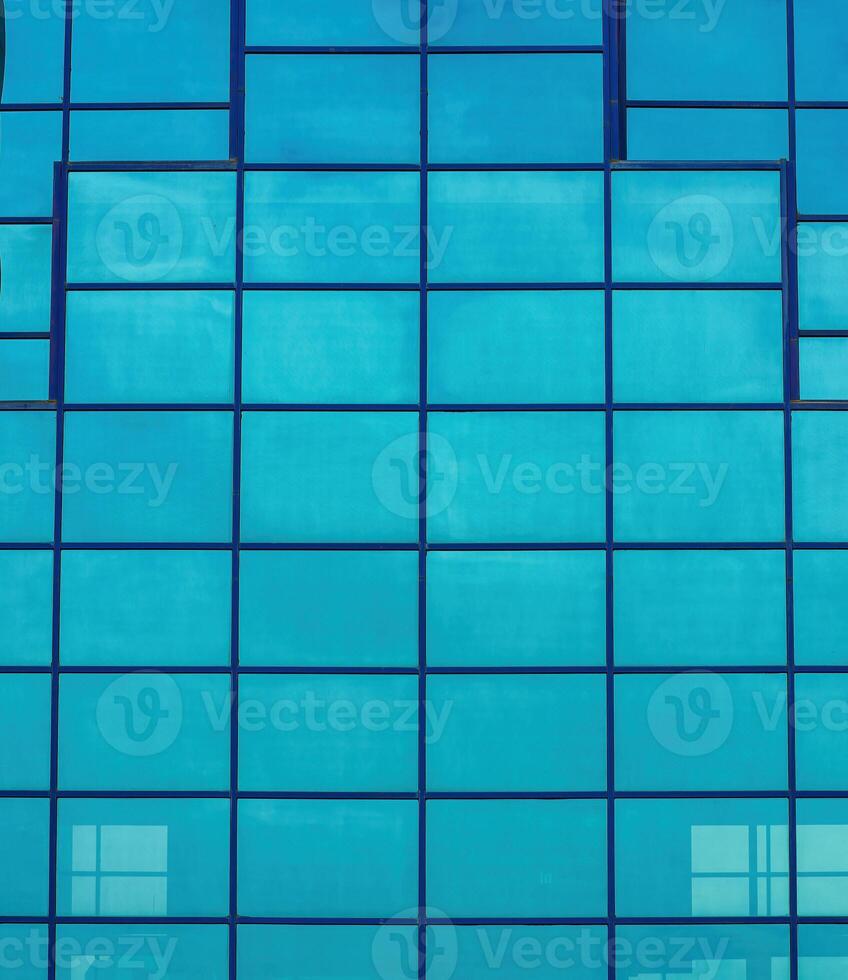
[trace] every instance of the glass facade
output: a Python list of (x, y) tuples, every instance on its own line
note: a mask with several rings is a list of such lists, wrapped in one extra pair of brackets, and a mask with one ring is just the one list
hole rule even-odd
[(808, 0), (4, 0), (5, 56), (0, 125), (0, 972), (21, 980), (189, 980), (518, 980), (528, 972), (545, 980), (836, 980), (848, 962), (848, 273), (848, 7)]

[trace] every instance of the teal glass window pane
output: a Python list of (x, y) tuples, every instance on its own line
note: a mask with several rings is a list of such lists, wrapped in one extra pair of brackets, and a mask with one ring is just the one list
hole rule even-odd
[(779, 664), (786, 662), (786, 573), (784, 552), (736, 550), (720, 551), (626, 551), (615, 553), (615, 660), (618, 665), (666, 665), (673, 666)]
[(10, 112), (0, 112), (0, 138), (2, 145), (0, 156), (0, 215), (5, 217), (20, 216), (51, 216), (53, 209), (53, 163), (61, 158), (62, 115), (59, 111)]
[(94, 799), (63, 798), (58, 805), (57, 914), (92, 917), (226, 916), (228, 908), (229, 801), (225, 799), (98, 798)]
[(797, 832), (798, 914), (804, 916), (842, 916), (848, 914), (848, 893), (844, 887), (848, 873), (848, 801), (841, 799), (798, 799), (797, 804)]
[(418, 834), (418, 803), (413, 800), (240, 800), (239, 807), (238, 905), (240, 914), (304, 917), (386, 917), (416, 905), (418, 882), (417, 844)]
[(50, 328), (52, 230), (49, 225), (0, 225), (0, 272), (2, 276), (2, 288), (0, 292), (0, 331), (45, 332)]
[(243, 298), (242, 398), (248, 403), (417, 403), (419, 394), (419, 296), (413, 292), (365, 291), (331, 291), (322, 292), (248, 291)]
[(2, 550), (0, 554), (0, 579), (5, 584), (0, 593), (0, 662), (4, 665), (45, 665), (50, 663), (52, 654), (52, 599), (53, 553), (45, 550), (31, 551)]
[[(59, 780), (62, 790), (142, 790), (221, 791), (229, 788), (230, 742), (230, 677), (226, 675), (140, 673), (63, 675), (60, 682)], [(142, 841), (139, 848), (146, 853), (146, 846)]]
[(848, 929), (843, 925), (802, 924), (798, 929), (798, 972), (799, 980), (835, 980), (843, 974), (848, 962)]
[(428, 178), (428, 208), (430, 232), (428, 255), (429, 279), (434, 282), (595, 282), (603, 280), (603, 235), (602, 174), (593, 172), (547, 172), (525, 173), (515, 172), (433, 172)]
[(607, 907), (606, 838), (606, 804), (599, 800), (430, 800), (427, 805), (427, 901), (451, 917), (503, 917), (542, 918), (572, 916), (586, 917), (605, 916)]
[(63, 94), (65, 17), (63, 9), (55, 10), (52, 5), (43, 6), (26, 2), (7, 2), (5, 6), (4, 26), (5, 34), (5, 65), (2, 92), (4, 103), (39, 103), (60, 102)]
[(4, 870), (0, 885), (0, 916), (44, 916), (48, 914), (49, 827), (50, 801), (45, 798), (2, 798), (0, 802), (0, 863)]
[(619, 916), (729, 917), (780, 916), (788, 915), (788, 866), (787, 801), (779, 799), (704, 798), (617, 800), (616, 805), (616, 911)]
[(606, 713), (606, 678), (596, 675), (555, 676), (510, 674), (506, 675), (429, 675), (427, 685), (427, 781), (430, 791), (481, 792), (523, 792), (602, 791), (606, 789), (606, 743), (604, 726), (597, 723)]
[(848, 329), (848, 223), (799, 223), (797, 231), (799, 314), (800, 329), (831, 330)]
[(106, 550), (88, 551), (64, 550), (62, 556), (60, 634), (60, 658), (64, 665), (127, 666), (179, 665), (229, 665), (231, 623), (231, 555), (228, 551)]
[(599, 541), (604, 537), (604, 495), (603, 491), (604, 415), (593, 412), (481, 412), (477, 413), (432, 413), (430, 422), (428, 479), (439, 473), (437, 488), (427, 496), (428, 534), (432, 541), (491, 542)]
[[(239, 789), (247, 791), (337, 792), (415, 792), (418, 784), (418, 678), (410, 675), (309, 675), (278, 676), (250, 674), (239, 679)], [(426, 713), (427, 732), (438, 735), (445, 713), (451, 710), (444, 705)]]
[(235, 173), (216, 172), (79, 173), (69, 176), (68, 257), (67, 280), (79, 282), (227, 282), (233, 279), (235, 264)]
[(795, 539), (801, 541), (837, 541), (848, 540), (848, 515), (844, 503), (845, 480), (848, 469), (848, 417), (839, 412), (805, 412), (792, 413), (793, 496), (793, 523)]
[(119, 291), (69, 292), (67, 303), (65, 364), (65, 399), (77, 403), (141, 402), (194, 403), (231, 401), (233, 396), (234, 294), (226, 291)]
[(803, 337), (799, 341), (800, 396), (807, 400), (848, 400), (848, 339), (839, 337), (827, 338), (817, 338)]
[(239, 662), (250, 665), (327, 666), (416, 666), (418, 661), (418, 554), (413, 551), (359, 552), (294, 552), (245, 551), (241, 553), (239, 597), (240, 625)]
[(429, 161), (436, 163), (509, 163), (591, 162), (603, 159), (603, 61), (601, 55), (545, 54), (450, 55), (428, 58), (428, 111)]
[(782, 297), (779, 291), (760, 292), (707, 290), (617, 290), (613, 298), (613, 371), (615, 399), (622, 402), (780, 402), (783, 397), (783, 324)]
[(604, 372), (604, 294), (593, 291), (448, 291), (431, 291), (428, 295), (428, 395), (430, 402), (446, 404), (473, 403), (495, 404), (603, 402), (605, 393)]
[(7, 968), (15, 970), (16, 980), (47, 980), (48, 972), (49, 933), (47, 924), (40, 925), (32, 923), (2, 923), (0, 927), (0, 946), (4, 951), (4, 960)]
[(594, 551), (469, 552), (430, 551), (427, 558), (427, 662), (434, 666), (543, 666), (604, 664), (605, 660), (605, 617), (606, 583), (605, 555)]
[(787, 788), (787, 697), (785, 676), (776, 674), (726, 674), (689, 672), (685, 673), (616, 676), (615, 683), (615, 789), (622, 791), (775, 791)]
[(834, 550), (822, 551), (800, 549), (794, 553), (793, 564), (794, 625), (795, 629), (795, 659), (798, 664), (840, 664), (848, 662), (848, 605), (844, 600), (848, 586), (848, 552)]
[(848, 760), (845, 749), (848, 738), (848, 687), (844, 674), (802, 673), (796, 677), (794, 709), (794, 722), (797, 776), (797, 787), (802, 790), (842, 790), (848, 776)]
[(12, 401), (31, 401), (47, 399), (49, 387), (50, 344), (49, 340), (19, 339), (0, 339), (0, 399)]
[(801, 100), (848, 100), (848, 63), (845, 58), (845, 38), (848, 33), (848, 9), (841, 5), (830, 4), (823, 0), (806, 0), (798, 5), (794, 15), (795, 33), (796, 97)]
[(138, 5), (133, 16), (104, 16), (99, 8), (83, 5), (74, 20), (72, 58), (72, 97), (75, 102), (172, 102), (227, 101), (229, 97), (230, 39), (230, 8), (226, 0), (182, 0), (171, 5), (157, 4)]
[(777, 172), (638, 171), (613, 174), (613, 272), (616, 280), (627, 282), (780, 282), (781, 271), (780, 181)]
[(185, 925), (173, 923), (159, 924), (152, 928), (144, 925), (99, 923), (95, 924), (58, 924), (56, 976), (61, 980), (76, 980), (87, 963), (93, 961), (99, 980), (121, 980), (136, 974), (161, 980), (177, 980), (199, 973), (207, 980), (228, 980), (228, 931), (225, 925)]
[(841, 214), (848, 211), (848, 194), (842, 186), (842, 163), (848, 150), (848, 112), (841, 110), (799, 110), (796, 114), (797, 148), (797, 189), (799, 210), (806, 214)]
[(396, 46), (406, 44), (418, 44), (419, 38), (417, 16), (392, 0), (316, 0), (306, 5), (299, 0), (247, 0), (247, 44), (252, 45), (333, 46)]
[(245, 178), (244, 274), (247, 282), (418, 282), (420, 223), (419, 177), (416, 173), (362, 172), (249, 172)]
[(0, 415), (0, 491), (3, 497), (3, 504), (0, 508), (0, 541), (41, 543), (51, 541), (53, 537), (54, 511), (56, 414), (49, 411), (2, 411)]
[(73, 160), (94, 161), (219, 160), (229, 156), (229, 113), (225, 110), (122, 110), (76, 110), (71, 113), (70, 132), (70, 155)]
[(617, 412), (614, 421), (615, 464), (611, 472), (615, 536), (620, 541), (776, 541), (784, 538), (784, 500), (783, 417), (779, 412), (717, 411), (635, 412)]
[(88, 542), (121, 541), (128, 542), (229, 541), (231, 533), (232, 501), (232, 414), (223, 412), (111, 411), (66, 413), (63, 483), (63, 534), (66, 541)]
[(47, 790), (50, 782), (50, 723), (51, 711), (50, 676), (46, 674), (5, 674), (0, 689), (0, 790)]
[(627, 157), (632, 160), (707, 161), (746, 160), (777, 160), (788, 157), (788, 112), (778, 109), (636, 108), (627, 110)]
[(420, 64), (418, 56), (320, 54), (298, 55), (249, 55), (246, 64), (246, 155), (247, 161), (295, 163), (417, 163), (420, 152), (419, 119)]
[(391, 412), (245, 412), (242, 425), (241, 539), (246, 542), (398, 542), (418, 540), (418, 422), (416, 414)]
[(695, 100), (775, 101), (787, 98), (787, 52), (786, 7), (783, 0), (749, 0), (742, 4), (694, 4), (684, 11), (675, 1), (635, 10), (627, 19), (627, 91), (629, 99), (682, 101)]
[(469, 0), (449, 0), (434, 7), (434, 15), (428, 22), (428, 42), (433, 45), (456, 46), (462, 45), (481, 46), (514, 45), (601, 45), (602, 38), (601, 0), (584, 0), (580, 2), (555, 2), (533, 3)]

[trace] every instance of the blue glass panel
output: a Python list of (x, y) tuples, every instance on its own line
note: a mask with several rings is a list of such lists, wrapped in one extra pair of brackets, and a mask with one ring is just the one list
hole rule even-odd
[(63, 533), (65, 541), (124, 541), (128, 542), (223, 541), (230, 540), (232, 508), (232, 413), (217, 412), (100, 412), (71, 412), (65, 415), (65, 436), (63, 482)]
[(829, 330), (848, 329), (848, 223), (835, 223), (802, 223), (798, 225), (797, 235), (799, 307), (799, 325), (801, 329)]
[(0, 225), (0, 273), (3, 277), (0, 292), (0, 329), (7, 331), (20, 331), (35, 332), (48, 331), (50, 326), (52, 229), (50, 225)]
[(848, 63), (846, 59), (845, 39), (848, 34), (848, 8), (840, 4), (832, 4), (824, 0), (807, 0), (797, 4), (794, 17), (795, 42), (796, 96), (802, 100), (848, 100)]
[(53, 163), (61, 158), (62, 112), (35, 111), (31, 112), (0, 112), (0, 215), (5, 217), (18, 216), (51, 216), (53, 208)]
[(848, 895), (845, 888), (846, 869), (848, 865), (848, 799), (798, 799), (797, 804), (797, 830), (798, 914), (804, 916), (843, 916), (848, 914)]
[(600, 45), (602, 40), (601, 0), (545, 0), (539, 3), (532, 0), (443, 0), (434, 6), (434, 15), (428, 22), (428, 40), (430, 44), (450, 46), (463, 45), (495, 46), (500, 45)]
[(848, 662), (848, 605), (844, 600), (848, 587), (848, 551), (817, 551), (804, 549), (795, 552), (793, 562), (794, 623), (795, 629), (795, 660), (800, 664), (840, 664)]
[(848, 400), (848, 338), (835, 337), (833, 338), (801, 338), (799, 344), (800, 395), (802, 399), (815, 400)]
[(28, 2), (24, 0), (6, 0), (4, 26), (6, 36), (4, 77), (2, 88), (4, 103), (19, 103), (58, 102), (62, 100), (63, 88), (64, 42), (65, 28), (64, 8), (51, 3), (43, 4)]
[(234, 295), (225, 291), (120, 291), (70, 292), (67, 302), (65, 364), (66, 383), (65, 398), (74, 403), (228, 402), (233, 398)]
[(417, 403), (419, 394), (419, 296), (413, 292), (361, 291), (292, 292), (250, 291), (244, 295), (243, 348), (243, 400), (254, 403)]
[(50, 774), (50, 676), (45, 674), (9, 674), (4, 676), (0, 685), (0, 790), (43, 790), (49, 788)]
[(53, 537), (54, 510), (56, 414), (48, 411), (5, 411), (0, 414), (0, 493), (3, 501), (0, 510), (0, 541), (23, 542), (50, 542)]
[(709, 161), (742, 160), (776, 160), (788, 157), (788, 114), (785, 110), (739, 109), (635, 108), (627, 111), (627, 158), (634, 160)]
[(48, 885), (50, 801), (45, 798), (2, 798), (0, 802), (0, 865), (4, 870), (0, 884), (0, 916), (43, 916), (48, 914)]
[(838, 980), (848, 964), (848, 929), (843, 925), (828, 925), (804, 924), (798, 928), (798, 972), (799, 980)]
[(70, 159), (87, 161), (206, 160), (226, 159), (229, 154), (229, 113), (225, 110), (121, 110), (72, 111), (70, 128)]
[(797, 147), (797, 181), (798, 207), (801, 212), (807, 214), (843, 214), (848, 212), (848, 195), (842, 185), (843, 162), (848, 151), (848, 112), (840, 110), (803, 110), (796, 113)]
[(244, 551), (240, 560), (240, 662), (252, 665), (325, 666), (417, 666), (417, 644), (418, 556), (416, 552), (293, 552)]
[(0, 663), (26, 665), (49, 664), (51, 660), (52, 640), (52, 586), (53, 556), (51, 551), (10, 551), (0, 551), (0, 579), (4, 584), (0, 592)]
[(0, 399), (14, 401), (31, 401), (47, 399), (49, 388), (50, 342), (45, 340), (24, 339), (20, 340), (0, 339)]
[(580, 664), (602, 664), (605, 660), (605, 609), (606, 587), (605, 556), (599, 552), (433, 552), (427, 557), (427, 658), (430, 665), (479, 666), (548, 666)]
[(619, 665), (738, 665), (786, 663), (786, 580), (785, 557), (783, 551), (627, 551), (615, 554), (615, 660)]
[(605, 393), (604, 372), (604, 294), (593, 291), (450, 291), (428, 293), (428, 396), (431, 403), (538, 403), (603, 402)]
[(309, 55), (256, 56), (247, 58), (246, 157), (248, 161), (298, 163), (417, 163), (420, 151), (419, 120), (420, 58), (391, 55)]
[(846, 473), (848, 469), (848, 416), (840, 412), (805, 412), (792, 413), (793, 496), (794, 536), (799, 541), (837, 541), (848, 540), (848, 513), (844, 502)]
[(841, 674), (814, 674), (802, 673), (797, 676), (795, 685), (794, 724), (796, 752), (797, 785), (800, 790), (841, 790), (848, 778), (848, 688), (845, 676)]
[(4, 923), (0, 925), (0, 946), (3, 950), (4, 968), (14, 970), (15, 980), (47, 980), (49, 961), (49, 941), (48, 926), (31, 923), (20, 924)]
[(239, 806), (239, 832), (238, 897), (240, 914), (309, 917), (388, 917), (417, 904), (417, 805), (415, 800), (322, 800), (241, 800)]
[(598, 55), (473, 55), (431, 56), (428, 71), (428, 112), (429, 158), (434, 163), (535, 163), (600, 161), (603, 155), (602, 57)]
[[(413, 7), (408, 9), (394, 0), (318, 0), (305, 4), (300, 0), (247, 0), (247, 44), (252, 45), (340, 46), (395, 46), (405, 44), (419, 44), (418, 21)], [(439, 10), (436, 6), (434, 20), (438, 19)]]
[(598, 800), (430, 800), (427, 805), (427, 900), (450, 917), (522, 917), (605, 916), (607, 906), (606, 883), (606, 803)]
[(783, 416), (777, 412), (731, 411), (691, 411), (687, 412), (617, 412), (614, 423), (615, 465), (611, 474), (616, 538), (623, 541), (775, 541), (784, 538), (784, 501)]

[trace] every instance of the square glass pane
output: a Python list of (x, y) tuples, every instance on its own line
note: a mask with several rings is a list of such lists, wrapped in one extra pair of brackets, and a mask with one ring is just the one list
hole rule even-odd
[[(394, 0), (312, 0), (308, 5), (299, 0), (246, 0), (247, 44), (252, 45), (332, 46), (394, 46), (419, 43), (419, 18), (414, 7), (408, 9)], [(431, 22), (438, 19), (439, 11), (437, 6)]]
[(708, 161), (747, 160), (779, 160), (788, 156), (788, 112), (780, 109), (638, 108), (627, 110), (627, 153), (630, 160)]
[(836, 337), (819, 338), (801, 337), (799, 343), (800, 397), (806, 400), (848, 400), (848, 338)]
[(55, 463), (56, 413), (51, 411), (2, 411), (0, 415), (0, 488), (3, 504), (0, 508), (0, 541), (36, 543), (51, 542), (54, 534)]
[(848, 33), (848, 8), (839, 4), (831, 4), (824, 0), (804, 0), (798, 3), (794, 14), (795, 43), (796, 97), (801, 100), (848, 100), (848, 63), (845, 58), (845, 38)]
[(36, 217), (51, 216), (53, 211), (54, 162), (60, 160), (62, 155), (62, 113), (57, 111), (11, 112), (0, 112), (0, 215), (7, 217), (19, 216)]
[(848, 778), (848, 686), (844, 674), (802, 673), (796, 677), (794, 711), (794, 723), (798, 788), (802, 790), (840, 790)]
[(799, 211), (805, 214), (843, 214), (848, 212), (848, 193), (842, 185), (842, 163), (848, 150), (848, 111), (832, 109), (819, 110), (799, 110), (796, 114), (797, 148), (797, 190)]
[(45, 665), (51, 663), (52, 649), (53, 553), (48, 550), (19, 551), (3, 549), (0, 553), (0, 579), (4, 584), (0, 594), (0, 662), (4, 665)]
[(795, 658), (797, 663), (807, 665), (848, 663), (848, 605), (844, 600), (848, 584), (848, 552), (836, 550), (821, 551), (801, 549), (794, 552), (793, 563), (794, 622), (795, 632)]
[(52, 227), (48, 225), (0, 225), (0, 266), (2, 273), (2, 288), (0, 292), (0, 330), (23, 332), (47, 332), (50, 328)]
[(43, 5), (19, 1), (5, 3), (4, 29), (5, 33), (5, 62), (2, 94), (4, 103), (38, 103), (61, 102), (63, 93), (65, 24), (64, 7), (55, 8), (52, 4)]
[(70, 132), (70, 155), (73, 160), (95, 161), (218, 160), (229, 156), (229, 112), (225, 110), (122, 109), (118, 110), (76, 110), (71, 113)]
[(798, 930), (798, 972), (799, 980), (837, 980), (848, 965), (848, 929), (843, 925), (802, 924)]
[(800, 411), (792, 414), (793, 495), (794, 535), (796, 540), (812, 542), (841, 541), (848, 540), (848, 512), (844, 504), (846, 475), (848, 471), (848, 416), (840, 412)]
[(848, 914), (848, 893), (845, 886), (848, 879), (848, 799), (798, 799), (797, 804), (797, 861), (798, 883), (798, 914), (802, 916), (843, 916)]
[[(544, 0), (538, 3), (531, 0), (448, 0), (433, 7), (435, 14), (428, 22), (428, 43), (448, 47), (465, 45), (486, 47), (504, 45), (549, 46), (554, 45), (600, 45), (602, 41), (602, 0)], [(381, 6), (397, 7), (391, 0), (378, 0)]]
[(29, 401), (46, 400), (49, 394), (50, 362), (50, 340), (20, 339), (0, 339), (0, 401)]
[(45, 798), (6, 798), (0, 799), (0, 862), (4, 870), (0, 884), (0, 916), (47, 916), (48, 909), (49, 841), (50, 801)]
[(848, 223), (800, 223), (797, 228), (797, 259), (798, 263), (799, 329), (828, 330), (848, 329)]
[(47, 790), (50, 783), (51, 679), (48, 674), (5, 674), (0, 685), (0, 790)]

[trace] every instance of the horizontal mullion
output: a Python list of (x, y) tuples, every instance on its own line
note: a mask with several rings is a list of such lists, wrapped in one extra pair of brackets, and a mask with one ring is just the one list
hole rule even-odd
[[(283, 45), (247, 45), (245, 49), (245, 55), (275, 55), (298, 54), (328, 55), (337, 54), (379, 55), (381, 54), (404, 55), (416, 58), (420, 57), (421, 49), (420, 45), (337, 45), (333, 46)], [(430, 55), (475, 54), (579, 54), (604, 55), (603, 45), (495, 45), (491, 46), (469, 45), (429, 45), (426, 53)]]
[(588, 791), (430, 791), (420, 794), (416, 791), (304, 791), (154, 790), (13, 790), (5, 789), (0, 792), (0, 799), (21, 798), (47, 798), (103, 800), (117, 799), (210, 799), (267, 800), (418, 800), (423, 796), (426, 801), (480, 801), (527, 800), (551, 801), (582, 800), (712, 800), (721, 799), (750, 800), (802, 798), (807, 799), (848, 799), (848, 790), (834, 791), (817, 791), (761, 790), (611, 791), (602, 790)]

